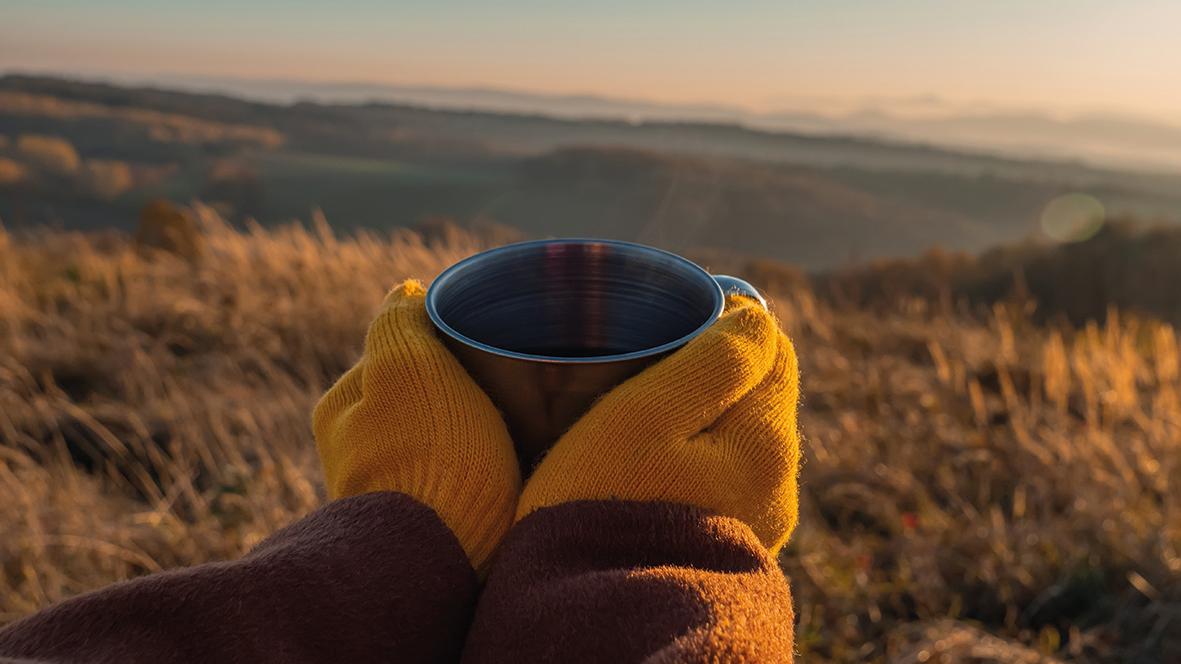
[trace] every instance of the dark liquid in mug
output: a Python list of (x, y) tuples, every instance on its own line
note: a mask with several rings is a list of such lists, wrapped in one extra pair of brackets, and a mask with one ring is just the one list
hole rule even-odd
[(516, 352), (534, 355), (568, 358), (582, 358), (626, 354), (640, 349), (620, 347), (607, 347), (546, 346), (540, 347), (513, 348)]

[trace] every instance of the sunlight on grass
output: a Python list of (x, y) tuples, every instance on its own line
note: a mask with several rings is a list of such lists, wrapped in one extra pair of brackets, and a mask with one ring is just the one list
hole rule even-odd
[[(781, 558), (796, 595), (799, 643), (806, 661), (1024, 661), (1160, 661), (1181, 654), (1181, 486), (1181, 349), (1171, 326), (1112, 313), (1105, 324), (1058, 330), (1033, 323), (1022, 308), (1000, 304), (982, 313), (951, 313), (920, 297), (880, 311), (836, 306), (815, 296), (801, 278), (786, 271), (764, 285), (799, 350), (805, 390), (802, 424), (807, 440), (800, 529)], [(426, 278), (485, 244), (460, 232), (431, 243), (410, 231), (336, 238), (323, 220), (313, 226), (233, 231), (209, 209), (198, 208), (206, 248), (198, 262), (138, 253), (126, 237), (45, 231), (21, 237), (0, 233), (0, 505), (0, 623), (76, 593), (158, 569), (233, 557), (325, 500), (308, 420), (316, 398), (356, 357), (365, 327), (387, 287), (407, 276)]]

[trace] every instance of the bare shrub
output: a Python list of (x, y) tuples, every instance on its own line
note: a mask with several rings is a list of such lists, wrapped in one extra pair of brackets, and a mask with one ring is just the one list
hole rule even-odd
[(71, 175), (77, 171), (81, 162), (79, 155), (70, 142), (60, 137), (31, 134), (22, 134), (17, 141), (17, 148), (25, 157), (30, 164), (38, 168), (57, 175)]
[(23, 165), (16, 161), (5, 157), (0, 157), (0, 185), (12, 185), (24, 181), (28, 176), (27, 170)]
[(142, 251), (163, 251), (190, 261), (197, 261), (204, 252), (205, 242), (193, 216), (187, 211), (164, 199), (158, 199), (148, 203), (141, 211), (138, 225), (134, 239), (136, 247)]
[(129, 165), (121, 161), (92, 159), (85, 161), (78, 175), (79, 184), (82, 189), (100, 198), (107, 199), (115, 198), (133, 188), (135, 183), (133, 173)]

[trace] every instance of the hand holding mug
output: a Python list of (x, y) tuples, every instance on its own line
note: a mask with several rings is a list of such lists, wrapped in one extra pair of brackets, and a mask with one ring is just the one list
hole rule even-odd
[(509, 528), (521, 486), (517, 462), (509, 435), (496, 408), (439, 340), (424, 310), (425, 290), (417, 281), (407, 281), (390, 292), (366, 335), (363, 356), (322, 398), (313, 412), (313, 427), (330, 496), (336, 498), (378, 491), (401, 491), (433, 509), (457, 538), (476, 569), (482, 569)]
[(725, 315), (707, 331), (684, 347), (603, 396), (551, 449), (527, 483), (518, 506), (518, 520), (536, 509), (576, 500), (662, 501), (696, 506), (744, 521), (772, 553), (777, 553), (793, 532), (799, 515), (797, 478), (801, 446), (797, 429), (798, 371), (793, 345), (770, 314), (755, 301), (731, 297)]

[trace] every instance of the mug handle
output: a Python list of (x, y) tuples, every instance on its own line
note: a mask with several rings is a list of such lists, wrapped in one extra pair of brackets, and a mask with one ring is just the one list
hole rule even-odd
[(768, 309), (766, 300), (757, 289), (748, 282), (739, 278), (727, 275), (713, 275), (714, 280), (717, 282), (726, 296), (733, 295), (738, 295), (747, 297), (756, 300), (764, 309)]

